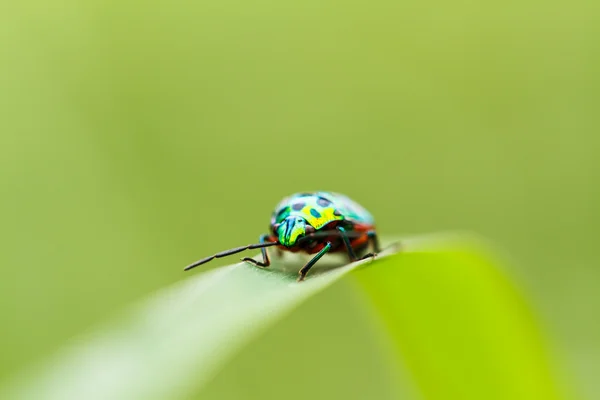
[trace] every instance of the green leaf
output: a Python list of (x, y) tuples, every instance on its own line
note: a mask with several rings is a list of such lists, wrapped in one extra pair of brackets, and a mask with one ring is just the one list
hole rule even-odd
[(431, 240), (405, 240), (406, 247), (403, 252), (371, 262), (367, 260), (332, 269), (325, 263), (310, 273), (306, 282), (295, 283), (296, 263), (281, 262), (268, 269), (260, 269), (244, 264), (236, 264), (197, 274), (143, 301), (108, 327), (80, 340), (77, 344), (61, 352), (46, 363), (19, 376), (0, 393), (0, 398), (23, 399), (171, 399), (183, 397), (205, 384), (242, 348), (309, 297), (324, 289), (351, 271), (359, 269), (352, 274), (383, 320), (390, 338), (398, 350), (398, 363), (406, 365), (426, 399), (559, 399), (559, 392), (547, 359), (542, 337), (531, 313), (514, 287), (485, 253), (473, 248), (449, 247)]
[(366, 268), (357, 273), (356, 278), (383, 319), (400, 357), (403, 359), (426, 399), (560, 399), (564, 390), (557, 380), (547, 353), (543, 337), (532, 312), (516, 287), (483, 247), (458, 242), (449, 247), (410, 252), (383, 260), (374, 268)]

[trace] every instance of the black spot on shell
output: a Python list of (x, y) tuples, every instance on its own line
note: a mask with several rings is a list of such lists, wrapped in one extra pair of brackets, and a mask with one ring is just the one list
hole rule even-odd
[(321, 214), (315, 209), (311, 209), (310, 211), (311, 215), (315, 217), (316, 218), (320, 218), (321, 216)]
[(305, 207), (306, 203), (302, 202), (299, 202), (292, 205), (292, 209), (296, 211), (300, 211), (301, 210)]
[(342, 214), (340, 210), (336, 209), (334, 212), (334, 215), (337, 216), (341, 216)]
[(317, 201), (317, 203), (319, 206), (326, 207), (330, 205), (331, 203), (330, 201), (324, 198), (319, 198)]

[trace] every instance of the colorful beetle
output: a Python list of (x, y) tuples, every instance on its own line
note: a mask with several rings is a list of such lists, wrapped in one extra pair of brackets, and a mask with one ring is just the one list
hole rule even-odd
[[(228, 256), (249, 249), (261, 249), (262, 261), (258, 261), (251, 258), (243, 258), (242, 261), (246, 261), (259, 267), (269, 267), (270, 261), (266, 247), (277, 246), (284, 251), (303, 252), (316, 255), (299, 270), (298, 281), (302, 281), (312, 266), (324, 255), (328, 252), (338, 252), (345, 251), (351, 261), (374, 257), (380, 251), (373, 218), (369, 212), (361, 206), (344, 195), (330, 192), (311, 192), (309, 193), (297, 193), (283, 199), (277, 206), (272, 215), (270, 227), (272, 233), (260, 235), (260, 243), (230, 249), (200, 260), (186, 267), (185, 271), (218, 258)], [(374, 252), (363, 255), (371, 243)]]

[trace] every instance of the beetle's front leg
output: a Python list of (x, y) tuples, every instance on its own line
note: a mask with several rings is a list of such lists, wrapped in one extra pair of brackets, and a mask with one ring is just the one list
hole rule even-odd
[(327, 243), (323, 248), (323, 249), (316, 254), (299, 272), (298, 282), (302, 281), (305, 279), (306, 275), (308, 272), (320, 258), (324, 255), (329, 251), (331, 247), (331, 243), (327, 241)]
[[(253, 258), (245, 257), (240, 260), (248, 262), (258, 267), (265, 268), (270, 266), (270, 260), (267, 249), (264, 246), (262, 249), (261, 247), (261, 252), (263, 261), (262, 262), (254, 260)], [(264, 234), (260, 236), (259, 243), (265, 243), (269, 237), (269, 235), (268, 234)]]

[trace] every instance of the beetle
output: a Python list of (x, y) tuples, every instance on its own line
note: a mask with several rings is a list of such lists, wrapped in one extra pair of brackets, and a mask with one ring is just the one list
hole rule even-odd
[[(380, 250), (373, 217), (366, 209), (346, 196), (338, 193), (317, 191), (292, 194), (279, 202), (272, 214), (269, 233), (260, 236), (259, 243), (230, 249), (199, 260), (185, 267), (186, 271), (217, 258), (229, 256), (246, 250), (261, 249), (262, 261), (246, 257), (241, 260), (266, 269), (271, 265), (267, 247), (277, 246), (280, 250), (292, 252), (302, 252), (315, 255), (299, 270), (298, 281), (303, 281), (311, 268), (327, 253), (346, 252), (351, 262), (376, 256)], [(373, 252), (365, 254), (370, 244)]]

